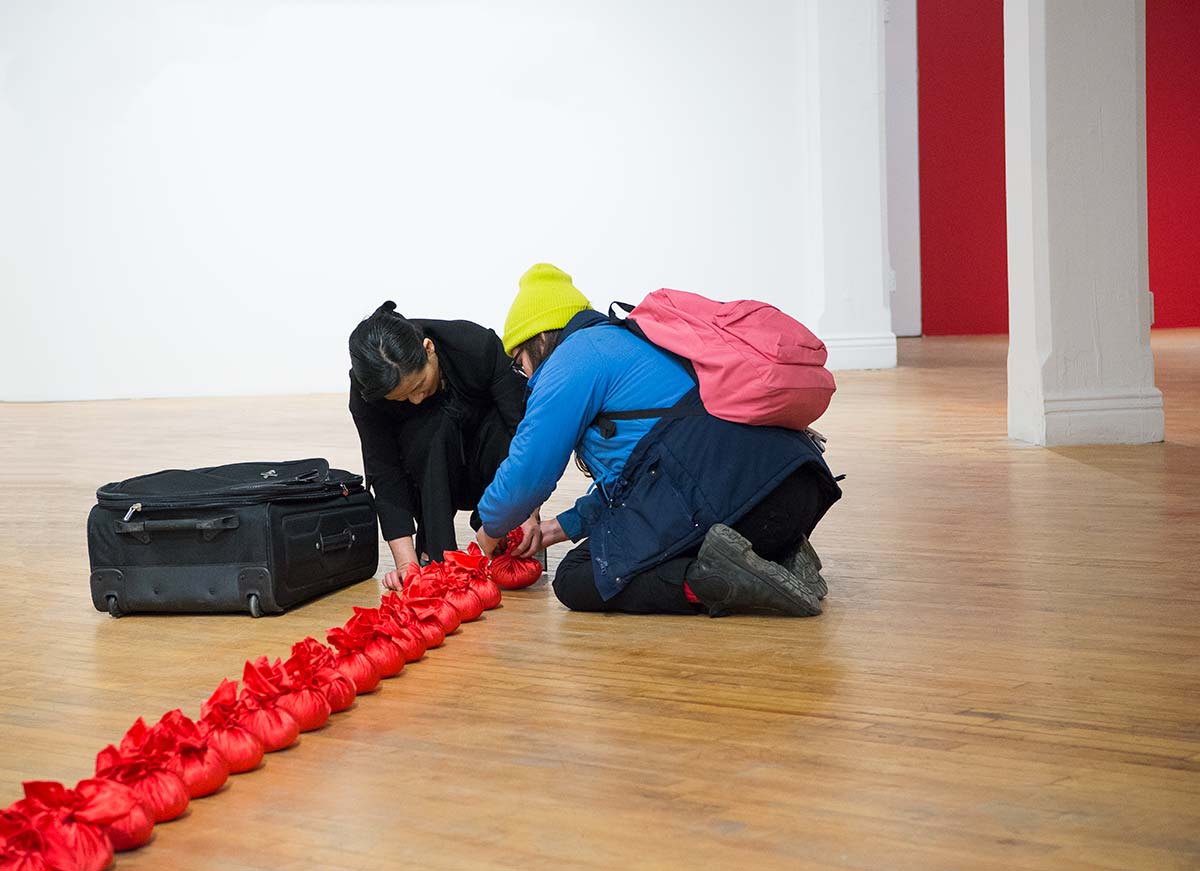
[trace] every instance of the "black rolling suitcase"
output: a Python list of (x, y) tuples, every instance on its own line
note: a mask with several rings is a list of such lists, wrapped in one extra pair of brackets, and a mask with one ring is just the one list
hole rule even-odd
[(330, 468), (324, 458), (272, 463), (245, 463), (191, 470), (168, 470), (102, 486), (87, 522), (93, 604), (115, 616), (137, 612), (248, 612), (255, 616), (276, 614), (316, 596), (373, 576), (379, 559), (374, 504), (360, 476)]

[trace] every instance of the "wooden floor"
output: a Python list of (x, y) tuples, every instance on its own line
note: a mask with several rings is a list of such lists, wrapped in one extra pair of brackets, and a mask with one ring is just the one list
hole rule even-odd
[[(158, 830), (150, 847), (118, 858), (121, 869), (597, 868), (1104, 869), (1200, 868), (1200, 331), (1156, 334), (1155, 351), (1167, 409), (1167, 443), (1157, 446), (1044, 450), (1005, 439), (1004, 344), (997, 339), (905, 341), (898, 370), (840, 374), (840, 391), (822, 424), (847, 494), (815, 535), (832, 588), (824, 616), (810, 620), (671, 618), (576, 615), (561, 608), (544, 582), (506, 602), (332, 723)], [(284, 654), (292, 641), (325, 630), (378, 596), (370, 581), (282, 617), (132, 617), (117, 621), (90, 609), (84, 523), (97, 484), (164, 467), (318, 455), (358, 469), (356, 436), (341, 396), (307, 397), (0, 406), (0, 806), (18, 797), (22, 779), (74, 780), (89, 774), (95, 753), (138, 717), (182, 706), (188, 713), (247, 657)], [(555, 499), (573, 499), (582, 482), (571, 476)]]

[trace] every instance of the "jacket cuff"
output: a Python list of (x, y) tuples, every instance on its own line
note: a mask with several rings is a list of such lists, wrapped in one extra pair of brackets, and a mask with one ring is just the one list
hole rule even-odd
[(413, 518), (401, 512), (389, 511), (379, 511), (377, 506), (381, 535), (385, 541), (391, 541), (403, 537), (414, 536), (416, 529)]
[(578, 507), (573, 507), (557, 515), (556, 519), (565, 534), (569, 537), (572, 542), (577, 542), (589, 535), (583, 517)]

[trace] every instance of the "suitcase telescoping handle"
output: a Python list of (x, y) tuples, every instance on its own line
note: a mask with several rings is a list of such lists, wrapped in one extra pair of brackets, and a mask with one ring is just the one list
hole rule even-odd
[(240, 519), (235, 515), (226, 515), (221, 517), (201, 519), (192, 518), (152, 520), (130, 522), (123, 520), (115, 521), (115, 531), (119, 534), (128, 534), (143, 543), (150, 543), (151, 533), (160, 532), (195, 531), (200, 532), (204, 541), (212, 541), (220, 532), (238, 528)]

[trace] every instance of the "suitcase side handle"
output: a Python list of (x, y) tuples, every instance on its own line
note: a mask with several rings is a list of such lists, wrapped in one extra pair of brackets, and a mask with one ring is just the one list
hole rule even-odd
[(205, 542), (212, 541), (221, 531), (239, 528), (239, 518), (234, 514), (219, 517), (203, 519), (194, 518), (151, 520), (131, 522), (120, 520), (115, 521), (115, 530), (117, 534), (130, 535), (142, 543), (147, 544), (151, 542), (151, 533), (159, 532), (196, 531), (200, 532)]
[(357, 538), (348, 526), (342, 532), (332, 535), (320, 535), (317, 544), (317, 549), (324, 554), (335, 552), (341, 550), (350, 548)]

